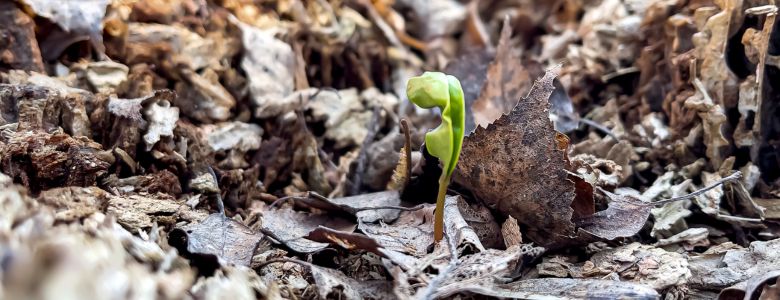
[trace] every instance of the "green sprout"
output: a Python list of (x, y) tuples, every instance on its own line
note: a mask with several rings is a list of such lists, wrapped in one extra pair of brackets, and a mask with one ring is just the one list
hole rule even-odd
[(429, 108), (438, 107), (442, 110), (441, 117), (441, 124), (435, 129), (427, 133), (425, 137), (426, 147), (429, 153), (440, 160), (442, 164), (442, 173), (439, 179), (439, 185), (434, 222), (434, 237), (437, 242), (443, 237), (444, 204), (447, 188), (459, 158), (464, 135), (465, 107), (461, 85), (456, 77), (439, 72), (426, 72), (421, 76), (410, 78), (407, 84), (407, 97), (420, 108)]

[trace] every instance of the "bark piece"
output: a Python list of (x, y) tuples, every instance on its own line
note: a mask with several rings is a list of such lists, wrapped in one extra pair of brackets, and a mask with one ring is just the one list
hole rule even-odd
[(38, 72), (43, 72), (44, 70), (40, 49), (35, 36), (35, 24), (32, 18), (16, 7), (14, 3), (10, 1), (3, 1), (0, 5), (0, 35), (3, 39), (0, 42), (0, 68), (7, 68)]
[(85, 138), (74, 138), (62, 133), (50, 134), (37, 131), (26, 131), (13, 134), (6, 143), (0, 143), (0, 170), (13, 178), (15, 182), (20, 182), (35, 194), (46, 189), (65, 186), (91, 186), (97, 184), (99, 178), (105, 175), (110, 165), (110, 159), (104, 154), (100, 145)]

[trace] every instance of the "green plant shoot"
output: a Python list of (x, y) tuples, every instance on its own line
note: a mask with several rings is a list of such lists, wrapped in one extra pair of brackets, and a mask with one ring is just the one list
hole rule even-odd
[(439, 185), (434, 222), (434, 235), (435, 241), (439, 241), (443, 236), (444, 205), (447, 188), (458, 161), (463, 141), (465, 122), (465, 107), (461, 85), (456, 77), (439, 72), (425, 72), (423, 75), (409, 79), (407, 86), (407, 97), (420, 108), (427, 108), (440, 107), (442, 123), (436, 128), (425, 135), (425, 143), (429, 153), (440, 160), (442, 165), (442, 173), (439, 179)]

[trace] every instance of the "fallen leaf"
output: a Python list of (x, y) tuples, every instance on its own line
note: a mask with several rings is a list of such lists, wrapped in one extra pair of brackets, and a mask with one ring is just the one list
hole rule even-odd
[(299, 253), (311, 253), (320, 251), (329, 245), (304, 238), (320, 226), (332, 228), (340, 231), (351, 232), (356, 228), (355, 224), (340, 218), (319, 214), (312, 214), (294, 211), (290, 207), (286, 206), (278, 209), (270, 209), (262, 213), (262, 232), (288, 247), (292, 250)]
[(489, 67), (495, 56), (485, 49), (480, 49), (468, 52), (450, 61), (444, 70), (444, 74), (449, 74), (459, 79), (464, 93), (463, 100), (464, 98), (466, 108), (464, 133), (468, 134), (476, 128), (473, 106), (475, 101), (479, 98), (481, 92), (484, 84), (487, 79), (486, 75)]
[(391, 224), (383, 224), (359, 223), (357, 228), (369, 237), (375, 240), (378, 244), (387, 249), (411, 255), (417, 257), (421, 257), (427, 254), (430, 246), (433, 245), (433, 211), (434, 207), (431, 204), (422, 209), (414, 211), (406, 211), (402, 212), (397, 220)]
[(513, 270), (512, 268), (519, 264), (524, 260), (530, 261), (541, 255), (545, 248), (535, 247), (528, 245), (509, 247), (507, 250), (502, 250), (490, 249), (474, 254), (459, 258), (456, 267), (450, 272), (446, 274), (441, 285), (436, 290), (432, 298), (442, 298), (449, 297), (458, 292), (465, 291), (464, 287), (483, 282), (490, 281), (501, 276), (508, 277)]
[[(501, 116), (512, 111), (518, 103), (528, 92), (532, 87), (531, 76), (521, 59), (513, 50), (509, 40), (512, 33), (509, 19), (505, 18), (496, 50), (495, 59), (489, 65), (484, 85), (478, 98), (473, 102), (471, 109), (476, 127), (486, 128)], [(545, 113), (548, 109), (546, 99), (540, 99), (534, 101), (545, 101)], [(549, 98), (551, 93), (542, 97)]]
[(691, 258), (689, 263), (692, 276), (689, 282), (691, 286), (699, 288), (715, 289), (724, 288), (758, 275), (764, 274), (774, 270), (780, 269), (780, 240), (776, 239), (771, 241), (758, 241), (752, 242), (748, 248), (716, 251), (710, 253), (706, 253)]
[(644, 225), (650, 215), (653, 205), (632, 196), (626, 195), (617, 195), (605, 191), (605, 193), (610, 200), (607, 210), (599, 211), (592, 215), (579, 218), (574, 221), (576, 225), (586, 232), (604, 239), (611, 240), (621, 237), (629, 237), (635, 235)]
[(658, 291), (662, 291), (673, 286), (684, 285), (692, 281), (692, 269), (684, 255), (674, 252), (670, 252), (663, 249), (637, 243), (631, 244), (599, 252), (593, 255), (589, 260), (577, 267), (573, 267), (570, 272), (572, 277), (579, 278), (584, 277), (599, 278), (612, 273), (617, 273), (621, 280), (644, 284)]
[(640, 299), (651, 300), (660, 298), (658, 292), (645, 285), (627, 282), (607, 280), (589, 279), (554, 278), (540, 278), (523, 280), (510, 283), (497, 283), (490, 280), (479, 283), (471, 283), (460, 286), (458, 292), (467, 292), (490, 297), (520, 299), (622, 299)]
[(372, 238), (365, 235), (335, 230), (321, 226), (309, 233), (308, 238), (314, 241), (333, 244), (350, 251), (363, 250), (371, 252), (388, 259), (405, 270), (412, 268), (417, 262), (417, 258), (389, 249), (385, 248)]
[(460, 162), (457, 164), (454, 180), (472, 191), (490, 207), (505, 215), (510, 215), (529, 228), (528, 239), (546, 247), (560, 246), (576, 234), (572, 220), (573, 212), (571, 204), (575, 196), (573, 182), (567, 179), (565, 152), (557, 148), (553, 126), (548, 117), (548, 99), (554, 88), (553, 83), (557, 71), (549, 71), (538, 80), (527, 97), (520, 100), (514, 109), (485, 128), (478, 127), (472, 134), (464, 139)]
[(292, 46), (276, 38), (271, 30), (265, 30), (245, 24), (231, 16), (231, 20), (241, 29), (243, 46), (245, 51), (241, 63), (241, 67), (247, 74), (249, 81), (249, 91), (251, 95), (251, 101), (255, 108), (255, 117), (264, 118), (275, 116), (279, 111), (269, 108), (275, 106), (277, 101), (292, 94), (294, 87), (294, 72), (295, 58)]
[[(400, 210), (392, 207), (399, 207), (401, 203), (399, 192), (392, 190), (387, 191), (370, 193), (346, 197), (330, 198), (310, 194), (306, 197), (293, 197), (292, 201), (299, 204), (333, 213), (346, 213), (356, 217), (360, 222), (367, 223), (374, 223), (380, 221), (387, 223), (395, 221), (399, 217)], [(391, 207), (389, 208), (379, 208), (381, 207)]]
[(242, 224), (219, 213), (210, 215), (199, 223), (194, 223), (184, 227), (172, 230), (169, 236), (169, 244), (177, 248), (183, 256), (204, 255), (212, 255), (217, 257), (221, 265), (226, 264), (232, 264), (244, 266), (249, 266), (255, 250), (263, 236)]

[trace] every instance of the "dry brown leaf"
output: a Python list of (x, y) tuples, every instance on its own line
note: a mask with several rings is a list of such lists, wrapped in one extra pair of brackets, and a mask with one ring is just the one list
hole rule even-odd
[(292, 210), (289, 206), (276, 209), (270, 209), (262, 213), (262, 232), (288, 247), (292, 250), (299, 253), (311, 253), (320, 251), (329, 245), (304, 238), (320, 226), (332, 228), (340, 231), (351, 232), (356, 228), (355, 224), (343, 219), (336, 217), (330, 217), (326, 215), (305, 213)]
[(489, 65), (481, 92), (471, 106), (475, 127), (486, 127), (495, 120), (512, 110), (521, 98), (527, 94), (532, 85), (531, 76), (520, 57), (514, 52), (509, 40), (512, 34), (508, 17), (504, 23), (498, 44), (494, 61)]
[(491, 53), (484, 49), (478, 49), (464, 54), (454, 59), (448, 64), (444, 70), (445, 73), (454, 76), (459, 79), (464, 94), (463, 98), (465, 102), (466, 111), (465, 126), (464, 133), (472, 132), (476, 127), (473, 107), (475, 102), (479, 98), (486, 80), (487, 80), (487, 71), (494, 57)]
[(458, 292), (467, 292), (492, 297), (500, 298), (523, 299), (630, 299), (655, 300), (659, 298), (659, 294), (651, 288), (645, 285), (627, 282), (609, 280), (589, 279), (554, 278), (540, 278), (516, 281), (511, 283), (499, 283), (492, 280), (485, 280), (481, 282), (464, 284), (459, 287)]
[(653, 207), (651, 203), (644, 202), (637, 198), (627, 195), (618, 195), (604, 191), (610, 200), (608, 208), (591, 215), (576, 219), (575, 222), (580, 229), (604, 239), (611, 240), (620, 237), (630, 237), (637, 233), (644, 225), (648, 218)]
[[(401, 201), (399, 192), (394, 190), (380, 192), (369, 193), (347, 197), (329, 198), (311, 194), (306, 197), (293, 197), (292, 199), (295, 203), (325, 211), (332, 213), (346, 213), (356, 217), (360, 222), (369, 223), (374, 223), (380, 220), (387, 223), (395, 221), (399, 215), (400, 210), (392, 207), (399, 207)], [(382, 209), (378, 207), (387, 207)]]
[(471, 190), (490, 207), (505, 215), (510, 215), (529, 228), (528, 239), (547, 247), (561, 245), (575, 235), (574, 225), (571, 221), (573, 213), (571, 204), (575, 196), (573, 182), (567, 179), (565, 152), (557, 148), (556, 133), (548, 117), (548, 99), (554, 88), (553, 83), (557, 71), (549, 71), (537, 81), (528, 96), (519, 101), (518, 105), (508, 114), (501, 117), (486, 128), (477, 128), (474, 133), (464, 139), (461, 157), (453, 179)]
[(178, 249), (183, 256), (188, 257), (192, 260), (203, 260), (203, 255), (211, 255), (216, 256), (221, 264), (231, 264), (249, 266), (255, 250), (263, 236), (255, 232), (241, 223), (227, 217), (219, 212), (210, 215), (199, 223), (193, 223), (187, 226), (172, 230), (169, 235), (169, 243)]
[(418, 257), (423, 256), (428, 253), (429, 248), (433, 243), (433, 205), (427, 205), (422, 209), (414, 211), (402, 212), (397, 220), (391, 224), (381, 224), (360, 223), (358, 227), (364, 234), (375, 240), (384, 248)]

